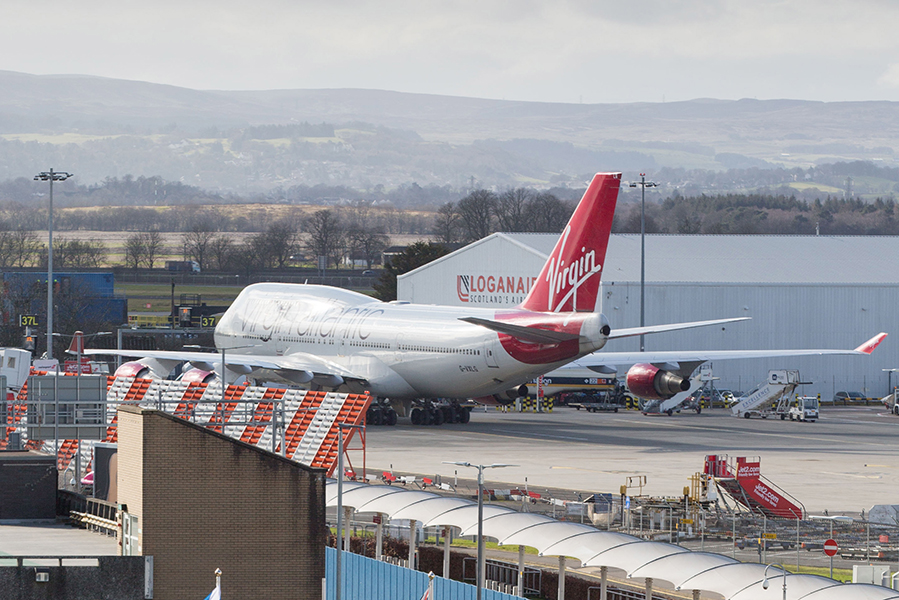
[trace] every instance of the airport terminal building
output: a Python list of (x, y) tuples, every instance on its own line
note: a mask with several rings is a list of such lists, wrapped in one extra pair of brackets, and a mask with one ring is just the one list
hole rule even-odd
[[(803, 348), (854, 348), (880, 331), (892, 334), (870, 357), (808, 357), (719, 361), (712, 365), (718, 388), (747, 391), (765, 380), (769, 369), (799, 369), (803, 381), (813, 382), (798, 389), (801, 395), (819, 394), (827, 401), (838, 391), (857, 391), (872, 398), (887, 395), (890, 384), (899, 386), (899, 372), (891, 374), (883, 370), (899, 367), (899, 236), (646, 235), (645, 318), (647, 325), (732, 317), (752, 317), (751, 321), (685, 331), (645, 336), (646, 350), (733, 350)], [(556, 242), (558, 234), (495, 233), (398, 278), (398, 300), (424, 304), (509, 308), (522, 301)], [(602, 308), (614, 328), (640, 325), (641, 240), (639, 234), (616, 234), (611, 237), (603, 271)], [(608, 342), (606, 350), (639, 351), (639, 337)]]

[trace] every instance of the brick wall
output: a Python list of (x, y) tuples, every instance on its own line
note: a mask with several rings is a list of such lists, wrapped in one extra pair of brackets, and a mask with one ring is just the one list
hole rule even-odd
[(163, 413), (134, 407), (119, 407), (119, 502), (127, 505), (129, 513), (139, 516), (141, 554), (154, 556), (155, 600), (176, 600), (205, 597), (214, 586), (214, 569), (223, 570), (223, 597), (272, 600), (320, 597), (324, 566), (325, 529), (324, 524), (324, 470), (309, 468)]

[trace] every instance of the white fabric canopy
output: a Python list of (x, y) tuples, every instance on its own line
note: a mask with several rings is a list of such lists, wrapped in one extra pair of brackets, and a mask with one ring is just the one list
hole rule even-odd
[[(483, 535), (497, 539), (504, 544), (524, 545), (536, 548), (544, 555), (570, 556), (579, 559), (586, 566), (605, 566), (624, 570), (631, 577), (649, 577), (670, 582), (680, 590), (694, 589), (719, 594), (728, 600), (780, 600), (782, 596), (782, 571), (778, 568), (768, 568), (769, 588), (762, 589), (765, 565), (735, 562), (726, 556), (703, 552), (691, 552), (679, 546), (657, 542), (648, 542), (626, 534), (597, 530), (589, 525), (557, 521), (544, 515), (520, 512), (500, 506), (488, 504), (483, 507)], [(466, 536), (476, 534), (478, 518), (477, 504), (469, 500), (389, 486), (344, 482), (343, 504), (362, 512), (382, 512), (393, 518), (414, 519), (426, 525), (458, 526)], [(825, 577), (787, 574), (786, 580), (788, 600), (899, 600), (899, 593), (884, 587), (858, 584), (842, 584)], [(337, 481), (329, 480), (326, 490), (327, 506), (337, 506)]]

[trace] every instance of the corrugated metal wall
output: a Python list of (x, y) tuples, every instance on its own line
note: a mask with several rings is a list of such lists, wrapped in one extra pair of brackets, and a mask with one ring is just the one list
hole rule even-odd
[[(821, 393), (823, 400), (831, 399), (835, 391), (858, 391), (868, 396), (884, 396), (888, 391), (888, 374), (882, 370), (899, 367), (899, 286), (781, 285), (646, 284), (646, 324), (747, 316), (753, 320), (722, 326), (646, 336), (646, 350), (730, 350), (804, 348), (854, 348), (881, 331), (892, 333), (870, 357), (807, 357), (718, 361), (712, 365), (714, 375), (721, 378), (716, 387), (747, 391), (765, 379), (769, 369), (799, 369), (803, 379), (814, 383), (799, 389), (799, 393), (810, 395)], [(603, 282), (603, 311), (609, 318), (613, 328), (639, 326), (640, 288), (638, 283)], [(605, 350), (639, 350), (639, 338), (610, 341)], [(899, 372), (892, 377), (893, 385), (899, 384)]]
[[(379, 561), (344, 551), (341, 561), (343, 573), (342, 600), (420, 600), (428, 585), (428, 574)], [(434, 583), (434, 597), (439, 600), (473, 600), (476, 596), (476, 587), (471, 585), (435, 576)], [(326, 551), (327, 600), (335, 600), (336, 562), (336, 549), (328, 547)], [(520, 600), (519, 597), (485, 589), (481, 592), (483, 600)]]

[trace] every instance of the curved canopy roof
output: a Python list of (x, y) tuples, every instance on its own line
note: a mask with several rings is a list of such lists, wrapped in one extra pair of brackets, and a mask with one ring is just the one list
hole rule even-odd
[[(483, 506), (483, 535), (499, 540), (504, 545), (519, 544), (537, 548), (543, 556), (574, 556), (586, 566), (605, 566), (623, 570), (632, 578), (648, 577), (669, 582), (678, 589), (694, 589), (719, 594), (729, 600), (779, 600), (782, 595), (782, 571), (778, 568), (768, 568), (769, 587), (766, 591), (762, 587), (766, 565), (737, 562), (726, 556), (704, 552), (692, 552), (673, 544), (645, 541), (631, 535), (598, 530), (588, 525), (557, 521), (541, 514), (523, 513), (507, 508), (488, 504)], [(414, 519), (426, 525), (456, 526), (466, 535), (477, 534), (478, 505), (470, 500), (448, 497), (428, 492), (405, 490), (397, 487), (344, 482), (343, 504), (362, 512), (381, 512), (392, 518)], [(786, 574), (787, 598), (791, 600), (899, 600), (899, 592), (875, 585), (841, 584), (826, 577)], [(337, 506), (336, 482), (330, 479), (326, 491), (327, 506)]]

